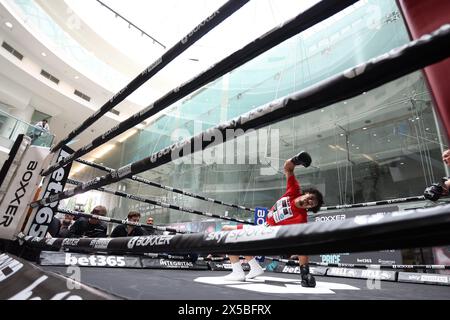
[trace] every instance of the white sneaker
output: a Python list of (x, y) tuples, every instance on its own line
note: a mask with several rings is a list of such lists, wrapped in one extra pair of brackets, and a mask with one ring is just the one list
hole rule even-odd
[(245, 279), (252, 279), (256, 277), (260, 276), (264, 274), (264, 270), (259, 266), (255, 268), (252, 268), (249, 273), (245, 276)]
[(244, 281), (246, 277), (244, 272), (233, 272), (223, 277), (224, 280), (229, 281)]

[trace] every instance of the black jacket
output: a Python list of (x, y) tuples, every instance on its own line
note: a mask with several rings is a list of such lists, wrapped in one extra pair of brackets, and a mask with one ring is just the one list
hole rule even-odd
[(131, 233), (129, 235), (127, 232), (127, 226), (125, 225), (118, 225), (118, 226), (114, 228), (110, 236), (111, 237), (124, 237), (131, 236), (129, 237), (138, 236), (143, 236), (156, 234), (156, 230), (155, 229), (139, 227), (134, 227)]
[(71, 225), (67, 225), (63, 223), (62, 222), (58, 233), (58, 238), (69, 238), (70, 233), (70, 229)]
[(100, 221), (96, 224), (91, 224), (88, 219), (84, 218), (79, 218), (70, 228), (68, 235), (69, 238), (89, 237), (90, 238), (103, 238), (107, 236), (107, 227), (106, 222)]
[(134, 227), (131, 232), (132, 233), (128, 234), (127, 225), (122, 225), (124, 224), (120, 225), (119, 225), (114, 228), (110, 236), (111, 237), (128, 237), (128, 236), (132, 237), (137, 236), (141, 236), (145, 235), (144, 230), (140, 227)]
[(58, 237), (59, 232), (60, 230), (61, 224), (60, 220), (55, 217), (54, 216), (50, 223), (48, 227), (48, 228), (47, 232), (53, 237)]

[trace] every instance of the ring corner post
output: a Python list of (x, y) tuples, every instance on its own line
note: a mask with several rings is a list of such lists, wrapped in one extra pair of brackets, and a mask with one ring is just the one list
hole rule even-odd
[(17, 139), (2, 169), (2, 179), (0, 189), (1, 196), (0, 209), (0, 239), (11, 240), (15, 240), (17, 235), (21, 232), (29, 211), (29, 203), (38, 191), (41, 180), (40, 174), (49, 154), (50, 149), (31, 145), (31, 139), (21, 134)]
[[(406, 26), (412, 38), (415, 40), (445, 24), (450, 24), (449, 14), (450, 10), (450, 1), (434, 0), (421, 1), (411, 0), (396, 0), (404, 18)], [(436, 110), (439, 114), (445, 129), (447, 139), (450, 139), (450, 108), (447, 107), (450, 105), (450, 83), (448, 80), (448, 74), (450, 74), (450, 58), (427, 67), (423, 71), (436, 106)]]

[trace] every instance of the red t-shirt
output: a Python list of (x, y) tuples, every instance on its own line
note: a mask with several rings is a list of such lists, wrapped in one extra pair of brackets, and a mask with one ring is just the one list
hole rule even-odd
[(301, 195), (301, 191), (300, 186), (294, 175), (293, 175), (288, 178), (287, 183), (287, 187), (286, 192), (274, 205), (269, 212), (266, 221), (267, 224), (271, 226), (280, 225), (285, 225), (301, 223), (307, 223), (307, 212), (305, 208), (296, 208), (294, 201), (297, 197)]

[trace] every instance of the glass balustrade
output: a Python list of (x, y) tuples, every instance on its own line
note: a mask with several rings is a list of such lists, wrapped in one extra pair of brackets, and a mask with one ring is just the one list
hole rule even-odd
[(8, 150), (11, 148), (18, 135), (23, 134), (28, 135), (32, 140), (32, 145), (47, 147), (51, 146), (55, 137), (51, 133), (33, 125), (20, 120), (5, 112), (0, 110), (0, 146)]

